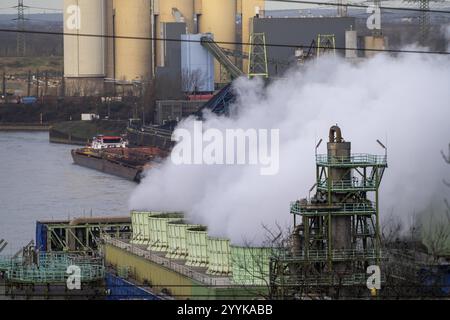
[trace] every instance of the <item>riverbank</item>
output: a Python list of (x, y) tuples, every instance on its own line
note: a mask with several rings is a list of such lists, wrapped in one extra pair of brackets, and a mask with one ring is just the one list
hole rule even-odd
[(77, 145), (86, 145), (92, 137), (100, 134), (117, 136), (126, 133), (127, 121), (111, 120), (95, 120), (93, 121), (67, 121), (54, 124), (49, 131), (49, 141), (53, 143), (59, 143)]
[(0, 131), (48, 131), (51, 129), (51, 125), (47, 124), (38, 124), (40, 123), (34, 124), (14, 123), (3, 123), (1, 124), (0, 125)]

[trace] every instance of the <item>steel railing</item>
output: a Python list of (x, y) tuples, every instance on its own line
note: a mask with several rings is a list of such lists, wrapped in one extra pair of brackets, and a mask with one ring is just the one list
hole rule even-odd
[(297, 201), (295, 201), (290, 203), (290, 212), (293, 214), (301, 214), (306, 213), (310, 214), (316, 212), (319, 214), (327, 213), (336, 214), (360, 214), (364, 213), (371, 214), (376, 212), (374, 205), (371, 203), (340, 203), (334, 204), (329, 207), (325, 204), (319, 207), (315, 208), (315, 204), (308, 202), (310, 203), (303, 204)]
[(302, 254), (293, 256), (293, 255), (283, 253), (277, 256), (275, 256), (272, 258), (284, 262), (292, 262), (315, 261), (329, 261), (327, 260), (336, 261), (363, 260), (370, 260), (380, 258), (382, 258), (382, 252), (374, 249), (356, 250), (357, 249), (337, 250), (332, 249), (330, 253), (325, 248), (324, 250), (308, 250), (308, 252), (302, 252)]
[(182, 265), (173, 261), (169, 258), (164, 257), (156, 254), (152, 252), (129, 243), (122, 241), (119, 239), (114, 239), (107, 236), (103, 236), (105, 243), (109, 244), (127, 251), (151, 261), (157, 264), (173, 270), (190, 278), (203, 284), (214, 286), (232, 286), (231, 279), (227, 277), (215, 277), (205, 274), (198, 272), (194, 270), (188, 266)]
[[(331, 191), (337, 191), (358, 190), (376, 190), (376, 184), (374, 180), (370, 179), (366, 179), (365, 181), (345, 180), (331, 181), (330, 186)], [(324, 190), (328, 190), (328, 179), (323, 179), (318, 182), (318, 188)]]
[(316, 163), (320, 165), (331, 166), (344, 166), (367, 165), (380, 165), (384, 166), (387, 165), (387, 155), (358, 154), (352, 154), (349, 156), (330, 156), (326, 154), (317, 154), (316, 157)]

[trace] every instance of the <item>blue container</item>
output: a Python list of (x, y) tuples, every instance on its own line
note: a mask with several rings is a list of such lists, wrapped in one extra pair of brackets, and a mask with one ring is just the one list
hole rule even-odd
[(37, 102), (37, 98), (35, 97), (31, 97), (31, 96), (29, 97), (22, 97), (21, 102), (26, 105), (33, 104)]
[(108, 295), (107, 296), (107, 300), (160, 300), (160, 298), (154, 294), (124, 279), (109, 273), (106, 273), (106, 287)]
[(40, 251), (40, 252), (44, 252), (47, 251), (47, 225), (38, 221), (37, 223), (36, 221), (36, 249)]

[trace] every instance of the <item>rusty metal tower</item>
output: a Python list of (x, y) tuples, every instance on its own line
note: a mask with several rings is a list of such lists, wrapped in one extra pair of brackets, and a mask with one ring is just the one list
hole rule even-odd
[[(317, 149), (322, 141), (316, 146), (316, 181), (311, 191), (316, 190), (312, 197), (292, 202), (290, 211), (294, 219), (294, 228), (289, 249), (272, 260), (274, 284), (278, 289), (281, 298), (314, 294), (331, 295), (351, 289), (365, 288), (367, 279), (366, 268), (370, 265), (379, 265), (382, 258), (380, 240), (379, 213), (379, 200), (378, 191), (387, 163), (387, 154), (379, 155), (351, 153), (351, 142), (344, 141), (339, 126), (331, 126), (329, 134), (329, 141), (327, 145), (327, 154), (317, 154)], [(385, 150), (384, 146), (377, 140)]]

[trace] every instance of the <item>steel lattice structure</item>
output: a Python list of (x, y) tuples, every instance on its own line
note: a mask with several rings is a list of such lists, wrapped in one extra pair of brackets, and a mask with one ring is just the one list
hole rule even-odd
[(17, 21), (17, 56), (20, 57), (26, 56), (25, 55), (26, 48), (25, 43), (25, 33), (24, 35), (25, 27), (25, 17), (24, 10), (25, 6), (24, 5), (23, 0), (18, 0), (18, 3), (17, 7), (18, 13), (16, 21)]
[(365, 287), (367, 279), (366, 270), (367, 266), (375, 264), (379, 266), (382, 259), (379, 220), (379, 200), (378, 191), (387, 163), (387, 155), (351, 154), (350, 142), (346, 142), (342, 139), (339, 127), (333, 126), (330, 130), (330, 140), (327, 146), (328, 154), (316, 154), (316, 181), (313, 188), (317, 191), (312, 198), (299, 200), (292, 202), (290, 211), (294, 219), (294, 231), (291, 241), (291, 247), (279, 256), (272, 258), (272, 280), (280, 298), (286, 298), (301, 295), (319, 294), (331, 295), (336, 294), (336, 290), (345, 290), (349, 288), (361, 288), (368, 292)]
[(248, 77), (251, 78), (257, 76), (261, 76), (267, 78), (269, 77), (268, 70), (268, 66), (266, 46), (265, 35), (264, 33), (253, 33), (250, 37), (250, 48), (249, 59), (250, 59), (248, 67)]

